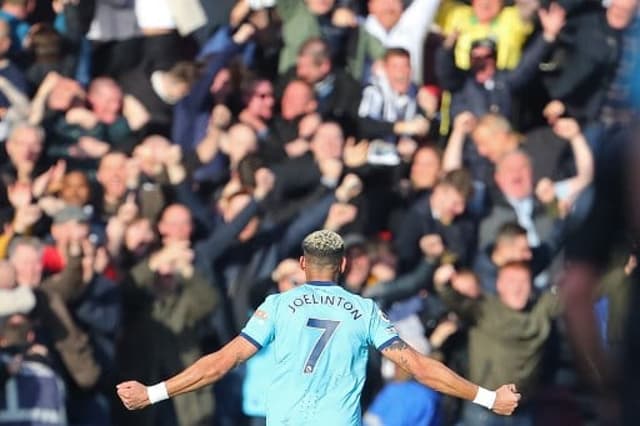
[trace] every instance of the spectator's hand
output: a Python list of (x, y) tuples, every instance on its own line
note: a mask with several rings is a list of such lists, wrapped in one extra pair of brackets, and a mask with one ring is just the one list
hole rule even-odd
[(400, 128), (400, 134), (405, 134), (415, 136), (425, 136), (428, 132), (430, 128), (430, 122), (426, 118), (421, 116), (417, 116), (411, 120), (403, 122), (401, 122), (402, 126)]
[(147, 392), (146, 386), (136, 381), (129, 381), (121, 383), (116, 386), (117, 393), (123, 404), (128, 410), (138, 410), (147, 407), (150, 403)]
[(579, 125), (575, 119), (571, 118), (559, 118), (553, 126), (553, 130), (555, 134), (562, 138), (570, 141), (581, 134), (581, 130)]
[(363, 184), (360, 178), (356, 174), (350, 173), (343, 178), (342, 182), (336, 190), (335, 194), (336, 198), (339, 202), (346, 203), (356, 197), (361, 193), (363, 188)]
[(477, 122), (476, 118), (472, 113), (468, 111), (464, 111), (456, 116), (454, 120), (454, 131), (466, 135), (472, 132), (475, 127)]
[(542, 178), (536, 186), (535, 191), (536, 197), (544, 204), (549, 204), (555, 201), (556, 198), (554, 184), (549, 178)]
[(304, 116), (301, 120), (298, 126), (298, 133), (299, 137), (310, 140), (317, 130), (322, 123), (322, 119), (319, 113), (312, 113)]
[(547, 120), (550, 125), (553, 125), (566, 111), (565, 105), (561, 101), (557, 100), (551, 100), (545, 107), (543, 111), (543, 115)]
[(433, 118), (437, 114), (439, 105), (439, 101), (438, 97), (433, 94), (430, 90), (425, 87), (421, 87), (418, 92), (417, 97), (417, 102), (421, 109), (426, 113), (427, 117)]
[(459, 30), (454, 30), (447, 36), (443, 42), (442, 46), (446, 49), (448, 50), (452, 50), (457, 42), (458, 39), (460, 34)]
[(626, 276), (630, 276), (636, 268), (637, 266), (637, 257), (634, 255), (630, 255), (627, 262), (624, 267), (624, 272)]
[(32, 190), (33, 196), (38, 199), (48, 192), (48, 189), (57, 186), (61, 186), (61, 180), (63, 179), (66, 169), (66, 162), (63, 160), (59, 160), (56, 164), (51, 167), (41, 175), (34, 179)]
[(95, 252), (94, 263), (93, 262), (95, 274), (101, 275), (106, 269), (109, 264), (110, 259), (107, 251), (105, 247), (98, 247)]
[(444, 244), (440, 235), (436, 234), (429, 234), (421, 237), (419, 244), (421, 250), (428, 260), (434, 261), (441, 257), (445, 250)]
[(136, 157), (127, 159), (126, 166), (126, 187), (131, 190), (135, 190), (138, 189), (141, 170), (140, 165), (140, 160)]
[(410, 162), (418, 146), (417, 142), (413, 138), (405, 137), (401, 137), (397, 144), (396, 148), (398, 153), (402, 159), (406, 162)]
[(255, 33), (255, 29), (252, 24), (247, 23), (243, 23), (239, 28), (232, 36), (234, 43), (241, 45), (247, 42)]
[(93, 129), (98, 123), (98, 119), (93, 112), (85, 108), (81, 107), (75, 107), (70, 109), (69, 109), (65, 115), (65, 119), (68, 124), (79, 126), (87, 130)]
[(256, 183), (253, 195), (254, 198), (259, 201), (263, 200), (272, 190), (274, 186), (275, 182), (275, 174), (269, 169), (264, 167), (259, 169), (255, 173), (255, 183)]
[(32, 204), (34, 205), (26, 205), (16, 208), (15, 213), (15, 217), (13, 221), (13, 231), (19, 234), (23, 234), (32, 226), (42, 217), (42, 211), (38, 205)]
[(337, 159), (331, 158), (327, 158), (319, 161), (318, 166), (320, 170), (322, 177), (327, 180), (334, 182), (337, 182), (341, 175), (343, 170), (343, 165), (341, 161)]
[(8, 199), (10, 203), (16, 210), (22, 207), (27, 206), (31, 203), (32, 197), (32, 189), (30, 184), (23, 182), (15, 182), (14, 184), (8, 185), (7, 189), (7, 193)]
[(180, 146), (173, 144), (166, 150), (162, 159), (165, 166), (169, 181), (172, 185), (177, 185), (184, 181), (186, 177), (186, 171), (182, 164), (182, 151)]
[(131, 193), (127, 194), (125, 201), (119, 208), (117, 214), (117, 218), (120, 222), (126, 226), (133, 222), (133, 221), (137, 216), (139, 212), (139, 208), (136, 203), (135, 199), (135, 195), (132, 191)]
[(84, 136), (78, 139), (77, 147), (81, 153), (90, 158), (96, 159), (101, 157), (110, 151), (110, 147), (108, 143), (101, 141), (96, 138), (89, 136)]
[(37, 204), (46, 215), (51, 217), (63, 209), (66, 205), (64, 201), (54, 196), (46, 196), (38, 199)]
[(310, 144), (306, 139), (298, 138), (289, 142), (284, 145), (284, 149), (286, 153), (289, 158), (296, 158), (301, 156), (308, 152), (310, 148)]
[(512, 384), (502, 386), (496, 390), (496, 399), (492, 408), (492, 411), (501, 415), (511, 415), (518, 405), (521, 396), (518, 392), (516, 386)]
[(135, 221), (124, 230), (123, 230), (124, 242), (125, 246), (130, 252), (134, 252), (142, 247), (146, 244), (153, 242), (153, 235), (150, 231), (150, 228), (146, 219), (142, 219)]
[(358, 210), (356, 206), (350, 204), (338, 203), (340, 202), (332, 204), (326, 219), (323, 228), (337, 232), (339, 230), (344, 226), (352, 222), (356, 218)]
[(456, 271), (453, 265), (449, 264), (445, 264), (437, 268), (434, 274), (433, 281), (436, 286), (440, 288), (450, 282), (455, 275)]
[(541, 7), (538, 11), (538, 16), (542, 26), (544, 39), (548, 42), (553, 42), (556, 38), (564, 26), (566, 13), (563, 7), (556, 2), (552, 2), (547, 10)]
[(434, 330), (429, 337), (429, 341), (434, 348), (441, 348), (442, 346), (450, 336), (457, 332), (459, 328), (458, 322), (453, 319), (448, 318), (438, 324)]
[(365, 140), (361, 140), (360, 142), (356, 143), (355, 138), (349, 137), (346, 141), (343, 152), (343, 160), (346, 167), (353, 168), (357, 168), (362, 166), (367, 163), (368, 156), (369, 142)]
[(131, 95), (125, 95), (123, 101), (122, 114), (127, 121), (130, 128), (134, 131), (140, 130), (143, 127), (150, 121), (151, 115), (145, 106), (136, 98)]
[(231, 122), (232, 116), (231, 111), (226, 106), (222, 104), (217, 104), (213, 109), (211, 113), (209, 124), (209, 131), (214, 130), (220, 130), (228, 127)]
[(356, 14), (350, 9), (345, 7), (339, 7), (333, 12), (332, 19), (332, 24), (337, 27), (342, 28), (352, 28), (358, 26), (358, 22)]

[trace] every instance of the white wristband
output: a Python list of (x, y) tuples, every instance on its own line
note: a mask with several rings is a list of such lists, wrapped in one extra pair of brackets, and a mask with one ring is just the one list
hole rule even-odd
[(155, 385), (147, 387), (147, 392), (150, 403), (153, 404), (170, 398), (169, 397), (166, 387), (165, 382), (162, 382)]
[(479, 386), (476, 396), (472, 402), (479, 405), (483, 406), (488, 409), (492, 409), (495, 402), (496, 396), (497, 396), (495, 391), (490, 391), (486, 389)]

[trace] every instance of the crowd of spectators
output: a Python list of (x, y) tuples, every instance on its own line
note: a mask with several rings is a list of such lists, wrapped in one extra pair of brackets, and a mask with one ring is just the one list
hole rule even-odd
[[(0, 425), (263, 425), (273, 354), (266, 348), (215, 386), (136, 412), (127, 412), (116, 400), (114, 384), (126, 378), (152, 384), (183, 369), (204, 353), (215, 350), (235, 336), (265, 296), (290, 289), (305, 280), (297, 262), (303, 237), (323, 227), (344, 236), (349, 264), (340, 284), (350, 291), (376, 300), (412, 347), (437, 358), (486, 389), (514, 382), (525, 396), (510, 423), (477, 406), (443, 398), (371, 353), (362, 407), (365, 425), (580, 425), (597, 419), (591, 396), (579, 378), (563, 328), (563, 304), (555, 285), (567, 238), (586, 211), (594, 174), (601, 163), (613, 168), (605, 147), (636, 118), (640, 56), (640, 22), (636, 0), (185, 0), (1, 0), (0, 21)], [(636, 265), (631, 243), (619, 247), (594, 306), (601, 324), (602, 340), (613, 357), (619, 353), (629, 275)]]

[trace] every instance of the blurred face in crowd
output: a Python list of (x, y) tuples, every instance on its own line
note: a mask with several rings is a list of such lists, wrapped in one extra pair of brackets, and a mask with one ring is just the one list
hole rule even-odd
[(335, 4), (335, 0), (305, 0), (307, 4), (309, 11), (315, 15), (324, 15), (330, 12)]
[(3, 2), (2, 9), (9, 12), (16, 17), (23, 20), (27, 18), (30, 13), (35, 9), (36, 4), (36, 0), (26, 0), (17, 2), (16, 1), (10, 2), (7, 1)]
[(470, 55), (471, 69), (473, 70), (476, 81), (482, 84), (493, 78), (496, 72), (496, 62), (495, 53), (491, 48), (484, 46), (477, 46), (471, 50)]
[(526, 262), (531, 260), (532, 254), (526, 234), (523, 234), (500, 239), (497, 240), (492, 254), (492, 259), (500, 266), (507, 263), (514, 262)]
[(638, 0), (612, 0), (607, 10), (606, 15), (607, 21), (610, 27), (617, 30), (625, 29), (630, 23), (638, 12)]
[(394, 54), (387, 57), (384, 62), (384, 67), (387, 78), (392, 89), (399, 94), (406, 94), (409, 90), (411, 82), (411, 66), (409, 57), (398, 54)]
[(107, 124), (113, 124), (118, 118), (122, 109), (123, 95), (122, 91), (115, 81), (108, 78), (96, 78), (91, 84), (87, 95), (87, 99), (91, 105), (92, 110), (100, 122)]
[(523, 310), (526, 306), (529, 300), (531, 293), (531, 273), (526, 267), (519, 265), (503, 267), (499, 272), (496, 283), (497, 291), (501, 301), (508, 307), (514, 310), (519, 311)]
[[(241, 212), (245, 209), (252, 199), (250, 195), (244, 193), (240, 193), (231, 196), (225, 206), (224, 210), (221, 212), (225, 223), (229, 223)], [(254, 237), (259, 228), (259, 219), (253, 217), (238, 236), (238, 240), (242, 242), (248, 241)]]
[(317, 104), (315, 100), (313, 90), (305, 83), (298, 81), (292, 81), (285, 89), (281, 103), (281, 115), (286, 120), (292, 120), (294, 119), (315, 111)]
[(185, 97), (188, 93), (190, 89), (190, 85), (185, 81), (176, 77), (169, 73), (165, 73), (165, 86), (166, 94), (171, 101), (175, 103)]
[(155, 135), (151, 135), (144, 139), (143, 142), (134, 148), (133, 157), (136, 159), (141, 171), (148, 176), (152, 177), (158, 174), (162, 170), (163, 162), (163, 154), (165, 154), (171, 145), (171, 142), (163, 136)]
[(304, 283), (306, 279), (304, 271), (302, 270), (298, 261), (294, 259), (284, 259), (277, 267), (272, 276), (272, 278), (277, 284), (279, 292), (284, 292), (294, 288)]
[(34, 288), (40, 285), (42, 278), (42, 254), (39, 249), (28, 244), (18, 244), (14, 249), (10, 259), (16, 274), (16, 281), (18, 285), (25, 285)]
[(450, 185), (445, 183), (440, 183), (434, 189), (430, 201), (432, 212), (438, 216), (438, 220), (444, 224), (450, 224), (458, 216), (464, 213), (466, 205), (466, 201), (464, 197), (457, 189)]
[(316, 161), (321, 161), (327, 159), (339, 159), (342, 157), (344, 142), (344, 137), (341, 129), (336, 123), (323, 123), (318, 128), (311, 142), (311, 146), (310, 147)]
[(10, 262), (2, 260), (0, 263), (0, 290), (11, 289), (15, 287), (16, 283), (15, 271), (13, 267)]
[(16, 166), (33, 166), (39, 160), (43, 146), (42, 134), (36, 129), (28, 127), (19, 127), (12, 133), (6, 143), (6, 149), (12, 164)]
[(472, 7), (475, 15), (480, 23), (487, 23), (494, 19), (500, 12), (502, 8), (502, 0), (472, 0)]
[(478, 152), (482, 156), (486, 158), (495, 164), (509, 151), (514, 148), (509, 143), (509, 132), (501, 131), (490, 126), (478, 125), (472, 133), (472, 138)]
[(243, 158), (250, 153), (253, 153), (257, 151), (258, 147), (257, 137), (255, 131), (250, 127), (244, 124), (236, 124), (231, 127), (228, 132), (228, 141), (226, 151), (232, 167), (236, 167)]
[(155, 239), (155, 235), (149, 220), (145, 218), (139, 218), (133, 222), (130, 226), (128, 226), (125, 232), (125, 244), (128, 250), (135, 254), (142, 254), (151, 244)]
[(193, 225), (190, 211), (184, 205), (174, 204), (165, 209), (159, 222), (158, 223), (158, 230), (165, 243), (170, 242), (190, 241)]
[(308, 54), (302, 54), (297, 56), (296, 67), (296, 74), (298, 78), (312, 85), (313, 85), (325, 79), (331, 70), (331, 62), (327, 59), (319, 60)]
[(127, 189), (126, 185), (127, 179), (127, 156), (122, 153), (109, 153), (103, 157), (99, 165), (96, 177), (98, 181), (104, 189), (105, 196), (109, 198), (120, 199), (124, 197)]
[(439, 155), (435, 149), (428, 147), (422, 147), (417, 150), (412, 161), (410, 172), (410, 178), (413, 188), (419, 190), (433, 188), (437, 182), (441, 171), (441, 161)]
[(351, 290), (358, 293), (366, 283), (371, 272), (372, 262), (366, 247), (363, 245), (358, 244), (350, 247), (346, 250), (347, 266), (345, 273), (345, 285)]
[(246, 110), (252, 115), (266, 121), (270, 120), (273, 115), (273, 108), (275, 104), (274, 91), (271, 82), (266, 80), (262, 80), (257, 83), (247, 103)]
[(526, 155), (520, 152), (513, 152), (502, 158), (496, 167), (495, 178), (497, 185), (503, 194), (507, 197), (520, 200), (531, 196), (533, 189), (533, 174), (530, 162)]
[(55, 223), (51, 225), (51, 235), (56, 243), (61, 246), (66, 246), (69, 241), (80, 241), (86, 239), (89, 234), (89, 227), (87, 223), (76, 221), (78, 220), (70, 220), (62, 223)]
[(403, 7), (402, 0), (369, 0), (368, 5), (369, 13), (377, 19), (385, 30), (389, 31), (396, 25), (403, 13)]
[(77, 171), (73, 171), (66, 174), (63, 179), (63, 184), (60, 193), (62, 200), (67, 204), (81, 207), (88, 203), (90, 196), (90, 192), (89, 183), (86, 177), (82, 172)]

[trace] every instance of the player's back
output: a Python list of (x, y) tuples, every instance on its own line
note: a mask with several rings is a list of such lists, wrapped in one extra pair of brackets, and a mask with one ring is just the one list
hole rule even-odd
[(267, 420), (269, 425), (361, 425), (360, 396), (366, 374), (368, 346), (373, 345), (380, 349), (395, 339), (397, 335), (392, 326), (373, 302), (348, 292), (338, 285), (324, 282), (311, 282), (282, 294), (269, 297), (257, 311), (243, 332), (244, 336), (259, 346), (272, 343), (276, 366), (274, 372), (264, 372), (273, 375), (273, 381), (269, 391), (267, 406)]

